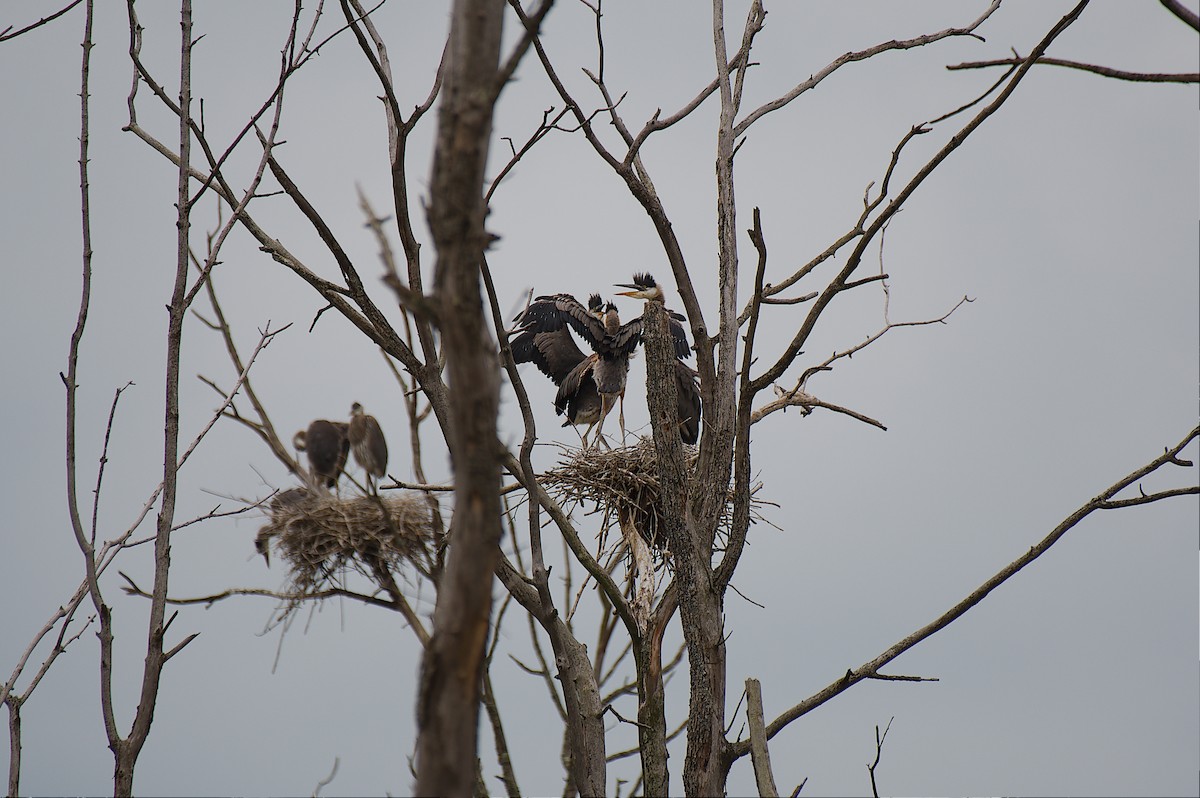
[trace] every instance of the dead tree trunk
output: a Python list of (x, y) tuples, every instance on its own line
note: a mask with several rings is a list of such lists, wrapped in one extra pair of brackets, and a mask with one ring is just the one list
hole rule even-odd
[(675, 564), (680, 618), (688, 651), (690, 694), (684, 776), (687, 795), (723, 795), (727, 743), (724, 736), (725, 698), (725, 655), (722, 596), (715, 582), (711, 562), (713, 521), (697, 524), (688, 499), (689, 487), (679, 432), (673, 357), (664, 305), (651, 300), (645, 309), (643, 332), (647, 356), (648, 401), (659, 469), (663, 519), (667, 538)]
[(487, 334), (478, 271), (487, 243), (482, 192), (498, 70), (504, 4), (486, 0), (457, 0), (453, 6), (449, 50), (433, 170), (429, 221), (437, 251), (435, 307), (441, 331), (449, 377), (450, 449), (455, 479), (455, 506), (446, 569), (439, 587), (431, 640), (424, 657), (418, 702), (417, 794), (467, 797), (475, 786), (478, 716), (483, 665), (492, 604), (492, 578), (499, 550), (502, 511), (499, 497), (500, 455), (496, 442), (499, 381), (494, 345)]
[(667, 623), (675, 608), (664, 599), (651, 617), (648, 630), (633, 641), (633, 647), (638, 684), (638, 729), (643, 781), (643, 794), (648, 796), (669, 794), (669, 773), (667, 765), (667, 735), (662, 656), (662, 641)]

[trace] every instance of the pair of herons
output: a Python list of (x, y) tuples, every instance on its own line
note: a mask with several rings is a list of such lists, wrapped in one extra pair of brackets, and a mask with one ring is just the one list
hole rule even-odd
[(352, 451), (355, 461), (367, 474), (368, 490), (374, 485), (373, 480), (382, 479), (386, 474), (388, 454), (386, 441), (378, 421), (372, 416), (365, 413), (361, 404), (355, 402), (351, 408), (350, 422), (333, 421), (318, 419), (310, 423), (307, 428), (296, 433), (292, 442), (297, 450), (305, 452), (308, 460), (311, 482), (315, 488), (335, 488), (349, 456)]
[[(642, 316), (621, 325), (615, 304), (592, 293), (586, 307), (570, 295), (561, 293), (550, 296), (538, 296), (518, 317), (509, 343), (516, 363), (532, 362), (559, 387), (554, 403), (557, 413), (568, 417), (564, 425), (587, 425), (587, 430), (580, 436), (586, 448), (588, 435), (595, 428), (594, 446), (601, 441), (604, 420), (615, 404), (620, 406), (619, 423), (624, 437), (623, 401), (630, 359), (642, 339)], [(696, 372), (682, 360), (691, 355), (682, 315), (668, 310), (671, 332), (676, 356), (674, 373), (677, 389), (677, 412), (680, 436), (685, 443), (696, 444), (702, 409)], [(616, 285), (630, 289), (617, 295), (659, 302), (664, 302), (664, 293), (650, 274), (634, 274), (633, 283)], [(572, 338), (571, 329), (593, 349), (593, 354), (584, 355)]]

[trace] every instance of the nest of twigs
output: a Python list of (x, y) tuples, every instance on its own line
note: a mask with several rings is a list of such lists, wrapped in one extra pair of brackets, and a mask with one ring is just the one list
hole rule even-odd
[(427, 499), (423, 494), (410, 493), (382, 496), (361, 496), (343, 499), (325, 492), (316, 492), (303, 488), (294, 488), (276, 495), (267, 506), (268, 522), (260, 528), (255, 541), (256, 548), (267, 558), (272, 552), (288, 564), (291, 580), (290, 592), (300, 595), (317, 593), (345, 571), (353, 569), (374, 579), (380, 568), (391, 570), (406, 563), (420, 563), (428, 557), (432, 539), (431, 514)]
[[(596, 448), (569, 449), (570, 454), (558, 467), (543, 474), (542, 481), (547, 490), (564, 504), (593, 502), (605, 513), (608, 520), (624, 519), (634, 527), (656, 555), (661, 556), (668, 549), (663, 526), (656, 450), (651, 437), (643, 437), (634, 445), (608, 450)], [(718, 546), (722, 547), (727, 539), (732, 517), (732, 490), (727, 490), (726, 500), (718, 520), (717, 531)], [(698, 451), (697, 447), (683, 445), (689, 478), (693, 475)]]

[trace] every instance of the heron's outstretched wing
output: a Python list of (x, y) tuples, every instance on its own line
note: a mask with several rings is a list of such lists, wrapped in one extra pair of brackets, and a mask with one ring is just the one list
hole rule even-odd
[(669, 325), (677, 358), (686, 358), (691, 356), (691, 348), (689, 343), (685, 326), (687, 320), (684, 315), (668, 309), (667, 313), (669, 317)]
[(598, 346), (602, 346), (606, 337), (603, 322), (570, 294), (560, 294), (539, 296), (517, 317), (518, 331), (530, 330), (537, 332), (553, 332), (569, 326), (594, 349)]
[(588, 417), (587, 421), (595, 420), (591, 417), (599, 414), (600, 396), (592, 371), (598, 359), (597, 354), (582, 359), (567, 373), (559, 384), (559, 390), (555, 398), (555, 406), (557, 414), (567, 413), (568, 419), (573, 421), (581, 412)]
[(576, 344), (568, 328), (564, 326), (556, 330), (537, 332), (532, 328), (521, 329), (509, 342), (515, 363), (531, 362), (557, 385), (561, 385), (571, 371), (586, 357)]
[[(609, 337), (605, 351), (597, 350), (603, 354), (630, 354), (642, 340), (643, 326), (643, 315), (624, 324), (616, 334)], [(669, 325), (675, 356), (682, 359), (691, 356), (691, 349), (683, 322), (686, 322), (686, 317), (676, 312), (668, 310)]]

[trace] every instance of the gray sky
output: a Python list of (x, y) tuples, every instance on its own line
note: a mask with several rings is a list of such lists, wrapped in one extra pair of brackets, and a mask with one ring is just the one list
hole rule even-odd
[[(809, 384), (812, 394), (882, 420), (887, 432), (826, 412), (777, 414), (754, 428), (754, 460), (774, 526), (756, 525), (736, 580), (727, 602), (730, 713), (746, 677), (760, 678), (770, 719), (942, 613), (1108, 485), (1176, 443), (1196, 424), (1199, 344), (1197, 86), (1132, 84), (1044, 66), (919, 190), (888, 230), (884, 254), (893, 322), (935, 318), (969, 295), (947, 325), (898, 330)], [(804, 795), (863, 794), (877, 726), (895, 717), (876, 776), (888, 794), (1196, 794), (1200, 754), (1195, 497), (1093, 516), (965, 617), (889, 666), (889, 672), (938, 677), (936, 684), (864, 683), (790, 726), (771, 743), (780, 789), (808, 780)], [(152, 735), (138, 766), (136, 789), (145, 794), (308, 794), (340, 758), (328, 795), (407, 793), (419, 645), (398, 616), (344, 601), (303, 612), (286, 635), (263, 633), (273, 602), (248, 598), (182, 610), (171, 634), (201, 636), (167, 667)], [(1, 402), (10, 422), (1, 475), (5, 554), (0, 560), (0, 674), (6, 677), (36, 631), (79, 582), (83, 571), (64, 508), (62, 382), (79, 293), (78, 80), (83, 15), (80, 10), (0, 47), (3, 323)], [(106, 538), (126, 529), (161, 476), (162, 364), (174, 245), (175, 169), (122, 128), (130, 79), (124, 6), (98, 3), (92, 71), (92, 187), (95, 284), (80, 373), (80, 496), (90, 495), (112, 393), (133, 380), (118, 409), (98, 519)], [(740, 231), (760, 206), (776, 281), (821, 251), (857, 219), (865, 185), (880, 178), (895, 144), (910, 126), (966, 104), (1000, 75), (991, 71), (947, 72), (943, 65), (1028, 52), (1070, 4), (1007, 3), (981, 31), (987, 43), (965, 38), (853, 65), (754, 126), (736, 161)], [(516, 307), (527, 289), (583, 295), (644, 269), (670, 276), (647, 217), (578, 135), (549, 136), (496, 193), (488, 228), (502, 237), (490, 258), (504, 307)], [(341, 418), (360, 400), (388, 430), (394, 475), (409, 479), (406, 429), (397, 389), (378, 353), (333, 313), (307, 332), (321, 301), (236, 230), (216, 278), (241, 346), (251, 349), (261, 327), (295, 323), (262, 354), (255, 383), (285, 435), (316, 417)], [(379, 89), (351, 39), (341, 39), (297, 75), (285, 104), (281, 159), (337, 232), (371, 285), (378, 260), (356, 203), (356, 184), (383, 210), (390, 195)], [(771, 100), (846, 51), (969, 23), (986, 3), (769, 3), (743, 107)], [(679, 108), (712, 78), (710, 11), (699, 4), (606, 4), (606, 76), (630, 125)], [(39, 795), (110, 791), (112, 765), (98, 708), (96, 640), (90, 629), (55, 665), (24, 710), (23, 791)], [(198, 3), (195, 84), (211, 139), (224, 143), (271, 90), (291, 3)], [(649, 143), (643, 154), (678, 233), (707, 313), (716, 319), (713, 102)], [(1050, 54), (1134, 71), (1196, 71), (1197, 35), (1154, 3), (1094, 3)], [(285, 471), (246, 429), (222, 423), (183, 470), (178, 519), (289, 485)], [(259, 517), (193, 526), (173, 538), (173, 595), (283, 585), (281, 569), (266, 569), (252, 547)], [(541, 683), (498, 655), (495, 671), (522, 790), (533, 795), (561, 792), (559, 724)], [(408, 108), (426, 97), (447, 24), (444, 6), (391, 1), (378, 16)], [(883, 326), (882, 292), (872, 286), (838, 298), (796, 366), (808, 367)], [(116, 616), (118, 717), (128, 727), (144, 652), (146, 602), (122, 596), (115, 568), (104, 582)], [(185, 335), (184, 438), (191, 439), (217, 403), (196, 375), (234, 381), (219, 337), (194, 322)], [(595, 65), (593, 20), (584, 5), (562, 2), (549, 19), (545, 43), (581, 100), (600, 102), (577, 67)], [(531, 61), (501, 98), (492, 173), (509, 152), (501, 136), (523, 141), (557, 98)], [(328, 277), (337, 269), (284, 200), (261, 200), (257, 212), (272, 233)], [(145, 60), (168, 84), (178, 69), (176, 8), (144, 4)], [(525, 372), (544, 440), (574, 441), (551, 413), (552, 386), (531, 368)], [(803, 310), (776, 310), (764, 320), (763, 363), (792, 333)], [(409, 173), (418, 200), (427, 185), (432, 114), (414, 141)], [(941, 126), (906, 149), (900, 173), (909, 176), (956, 128)], [(0, 10), (0, 29), (33, 21), (57, 5), (19, 1)], [(528, 631), (511, 611), (501, 651), (529, 659)], [(142, 96), (141, 123), (173, 142), (176, 125)], [(147, 546), (127, 553), (120, 569), (149, 585), (152, 565)], [(1196, 483), (1195, 467), (1148, 479), (1146, 490)], [(686, 711), (686, 676), (670, 683), (669, 726)], [(520, 416), (506, 387), (502, 423), (507, 440), (518, 440)], [(645, 398), (630, 390), (627, 425), (646, 433)], [(733, 768), (731, 795), (754, 790), (748, 758)], [(244, 182), (258, 155), (248, 146), (229, 167)], [(216, 217), (210, 204), (193, 215), (197, 243)], [(729, 40), (739, 39), (744, 3), (727, 8)], [(635, 736), (620, 727), (607, 740), (610, 753), (629, 747)], [(426, 457), (432, 480), (449, 475), (438, 450)], [(634, 777), (634, 758), (612, 765), (609, 779)], [(480, 736), (489, 774), (496, 772), (487, 730)], [(672, 747), (671, 772), (678, 784), (683, 741)], [(755, 257), (744, 231), (738, 239), (744, 267)], [(430, 594), (411, 587), (421, 611), (431, 611)]]

